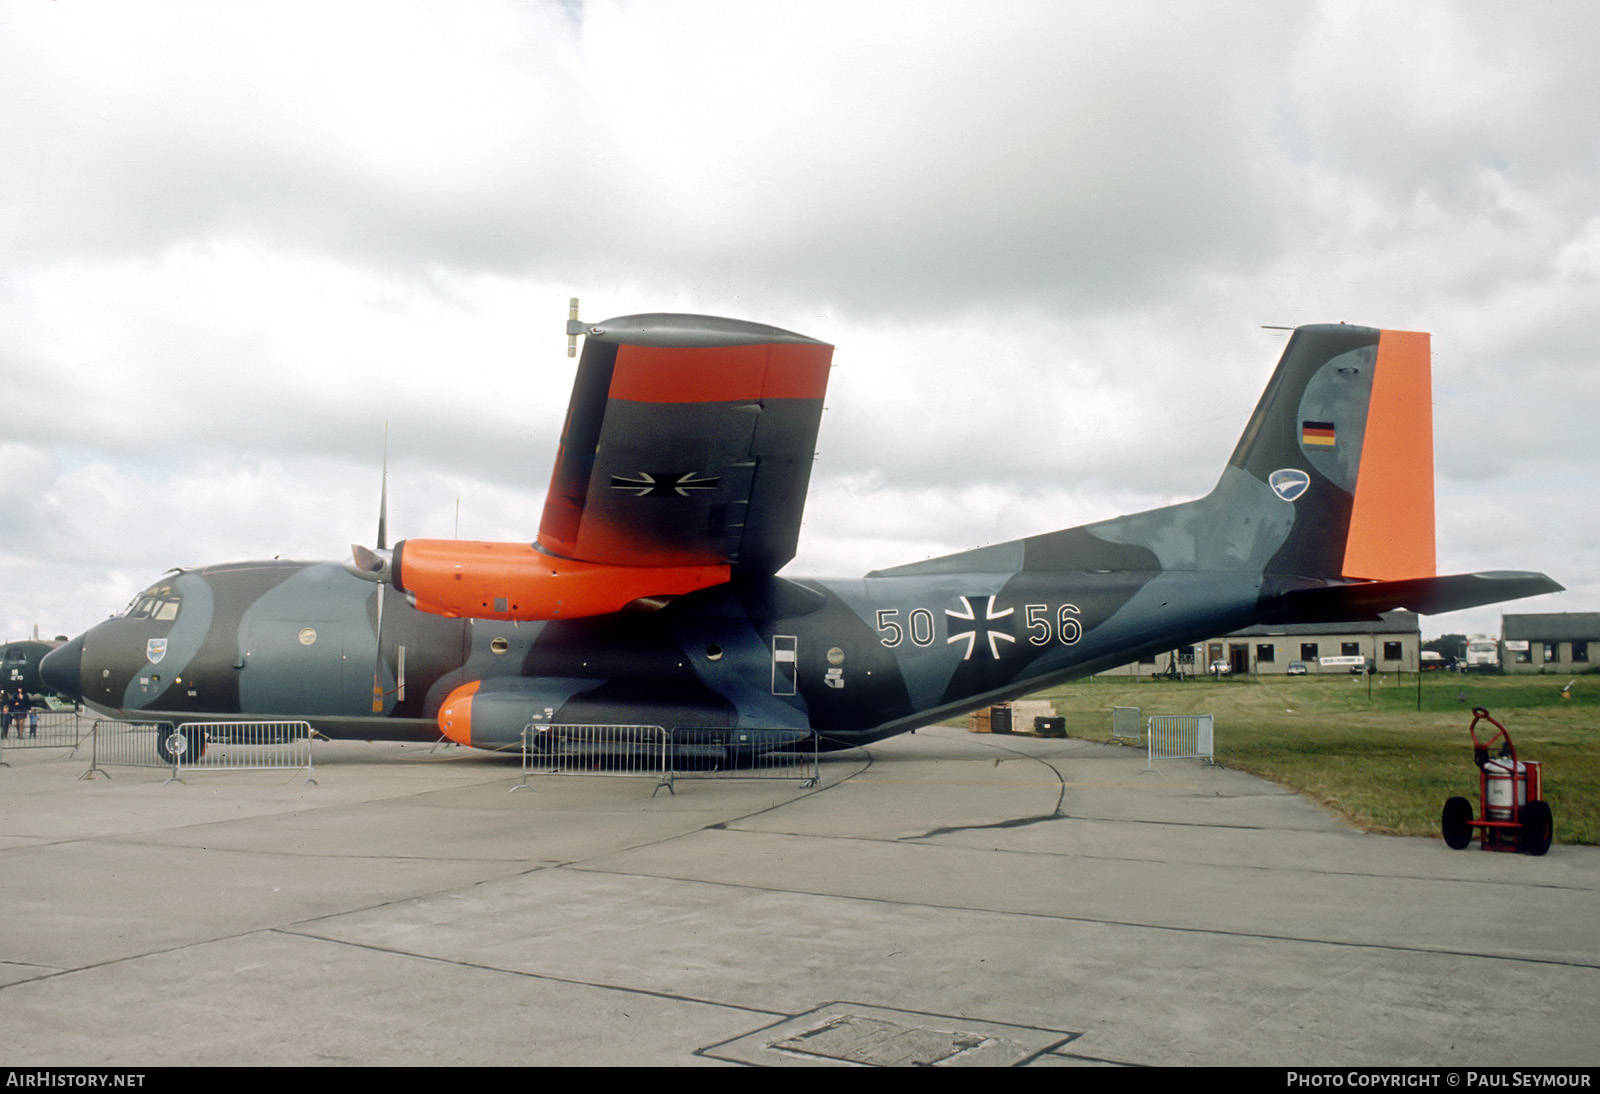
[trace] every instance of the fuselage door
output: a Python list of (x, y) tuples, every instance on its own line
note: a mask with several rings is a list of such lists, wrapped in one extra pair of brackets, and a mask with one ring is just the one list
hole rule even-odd
[(241, 710), (261, 713), (299, 711), (321, 714), (345, 713), (350, 701), (370, 699), (372, 647), (368, 633), (367, 660), (356, 666), (347, 655), (347, 624), (325, 621), (257, 620), (248, 622), (244, 635), (243, 667), (239, 674)]

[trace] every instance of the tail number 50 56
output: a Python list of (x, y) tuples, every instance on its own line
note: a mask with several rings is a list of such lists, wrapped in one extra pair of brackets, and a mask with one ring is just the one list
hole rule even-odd
[[(1071, 645), (1079, 641), (1083, 632), (1078, 607), (1070, 602), (1055, 606), (1044, 604), (1028, 604), (1023, 606), (1023, 620), (1029, 643), (1038, 648), (1055, 643)], [(936, 615), (928, 608), (916, 608), (908, 611), (905, 623), (900, 622), (900, 609), (880, 609), (875, 613), (882, 646), (890, 648), (898, 647), (909, 637), (915, 646), (926, 648), (936, 641)], [(1008, 611), (992, 612), (988, 620), (990, 627), (1004, 616), (1011, 615)]]

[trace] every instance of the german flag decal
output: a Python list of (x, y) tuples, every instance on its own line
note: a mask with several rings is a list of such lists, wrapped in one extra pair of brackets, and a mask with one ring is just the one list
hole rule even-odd
[(1332, 446), (1336, 445), (1335, 426), (1332, 422), (1306, 421), (1302, 425), (1302, 444), (1314, 446)]

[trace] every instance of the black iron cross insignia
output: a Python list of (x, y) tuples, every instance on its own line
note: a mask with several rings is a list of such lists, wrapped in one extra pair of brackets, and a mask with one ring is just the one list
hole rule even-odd
[(690, 497), (690, 491), (714, 490), (720, 484), (720, 477), (702, 477), (693, 472), (640, 472), (638, 477), (611, 476), (611, 489), (631, 492), (637, 497)]

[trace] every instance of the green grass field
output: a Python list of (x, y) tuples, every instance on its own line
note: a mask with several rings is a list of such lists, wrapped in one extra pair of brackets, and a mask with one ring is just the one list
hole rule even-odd
[[(1556, 843), (1600, 844), (1600, 675), (1577, 677), (1568, 700), (1559, 693), (1572, 677), (1463, 675), (1424, 673), (1419, 697), (1416, 675), (1365, 677), (1276, 677), (1175, 681), (1106, 678), (1078, 681), (1039, 693), (1065, 715), (1071, 736), (1110, 737), (1110, 710), (1115, 704), (1140, 707), (1142, 719), (1153, 714), (1214, 714), (1217, 761), (1224, 766), (1260, 775), (1333, 808), (1367, 831), (1437, 837), (1443, 801), (1455, 794), (1469, 798), (1478, 812), (1479, 784), (1468, 729), (1474, 707), (1484, 707), (1508, 729), (1521, 758), (1543, 762), (1544, 796), (1553, 811)], [(1485, 739), (1495, 731), (1484, 722), (1479, 735)]]

